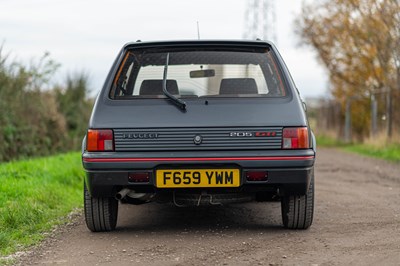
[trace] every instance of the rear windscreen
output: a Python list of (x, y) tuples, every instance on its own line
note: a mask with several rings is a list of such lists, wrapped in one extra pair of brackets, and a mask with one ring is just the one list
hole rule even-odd
[(244, 50), (206, 49), (162, 49), (147, 50), (143, 49), (128, 51), (123, 59), (113, 83), (110, 95), (111, 99), (130, 98), (164, 98), (163, 87), (178, 98), (197, 97), (282, 97), (287, 94), (280, 75), (279, 69), (268, 49)]

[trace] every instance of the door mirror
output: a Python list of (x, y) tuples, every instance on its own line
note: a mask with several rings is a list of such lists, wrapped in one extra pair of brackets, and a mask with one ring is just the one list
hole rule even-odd
[(305, 112), (307, 112), (307, 106), (305, 102), (303, 101), (302, 100), (302, 105)]

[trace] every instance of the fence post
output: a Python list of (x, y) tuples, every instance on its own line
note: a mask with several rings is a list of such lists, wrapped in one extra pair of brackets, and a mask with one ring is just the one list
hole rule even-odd
[(351, 142), (351, 101), (352, 101), (351, 97), (347, 99), (346, 103), (345, 120), (344, 136), (346, 144), (347, 143)]
[(377, 101), (374, 93), (371, 93), (371, 131), (370, 136), (371, 138), (375, 136), (376, 136), (377, 132)]
[(392, 112), (392, 97), (391, 89), (389, 86), (386, 96), (386, 107), (387, 131), (387, 135), (388, 139), (391, 139), (392, 135), (392, 125), (393, 121)]

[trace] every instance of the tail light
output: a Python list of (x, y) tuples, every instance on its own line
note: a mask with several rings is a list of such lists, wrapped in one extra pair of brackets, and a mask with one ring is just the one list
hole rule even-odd
[(113, 131), (109, 129), (100, 129), (102, 130), (89, 129), (87, 133), (87, 144), (86, 149), (91, 152), (96, 151), (114, 151)]
[(283, 131), (283, 137), (282, 148), (285, 149), (304, 149), (309, 148), (308, 128), (306, 127), (301, 127), (297, 128), (284, 128)]

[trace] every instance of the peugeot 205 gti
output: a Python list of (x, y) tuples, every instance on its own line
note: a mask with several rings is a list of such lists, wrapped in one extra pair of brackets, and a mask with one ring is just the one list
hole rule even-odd
[(197, 41), (136, 42), (125, 45), (118, 55), (96, 100), (82, 148), (82, 159), (86, 174), (84, 188), (84, 207), (87, 227), (94, 232), (114, 230), (116, 226), (119, 202), (134, 204), (140, 204), (153, 202), (170, 203), (180, 206), (218, 205), (245, 201), (265, 201), (272, 198), (280, 199), (284, 227), (292, 229), (306, 229), (312, 224), (314, 204), (314, 184), (315, 138), (309, 126), (304, 105), (286, 66), (274, 45), (263, 41)]

